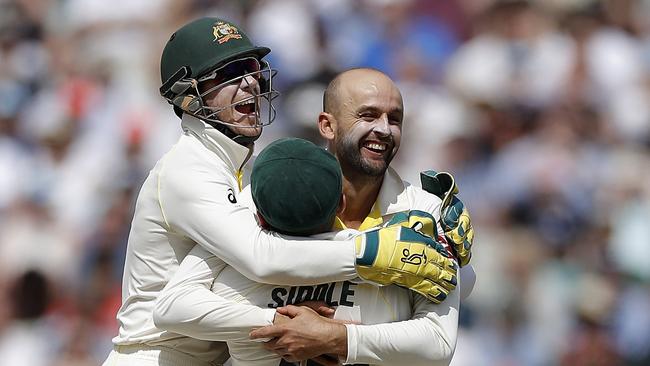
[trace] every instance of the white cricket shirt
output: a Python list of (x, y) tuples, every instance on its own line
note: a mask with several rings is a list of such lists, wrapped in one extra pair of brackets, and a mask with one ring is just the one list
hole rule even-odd
[[(112, 340), (116, 346), (124, 345), (163, 346), (172, 348), (204, 360), (215, 360), (225, 351), (225, 345), (193, 339), (156, 327), (153, 320), (154, 303), (160, 292), (178, 268), (179, 264), (195, 244), (221, 259), (248, 277), (259, 282), (293, 285), (347, 280), (356, 277), (355, 265), (355, 245), (351, 242), (314, 241), (314, 256), (291, 258), (305, 244), (271, 235), (259, 228), (252, 211), (235, 200), (239, 189), (242, 168), (252, 151), (234, 142), (207, 124), (187, 114), (182, 117), (183, 134), (173, 148), (160, 159), (149, 174), (140, 191), (129, 236), (122, 286), (122, 305), (117, 315), (119, 334)], [(246, 317), (239, 317), (235, 323), (239, 328), (268, 323), (270, 311), (253, 311)], [(247, 306), (240, 306), (237, 311), (246, 312)], [(215, 297), (208, 287), (205, 292)]]
[[(156, 305), (155, 317), (158, 326), (199, 339), (231, 342), (236, 357), (246, 360), (245, 364), (278, 362), (274, 355), (260, 353), (260, 347), (249, 341), (248, 334), (252, 328), (271, 324), (275, 306), (308, 296), (322, 296), (345, 306), (357, 301), (366, 305), (361, 309), (361, 318), (369, 321), (369, 325), (347, 325), (348, 347), (347, 363), (375, 363), (399, 365), (448, 364), (455, 348), (457, 332), (459, 290), (453, 291), (442, 304), (436, 305), (419, 296), (395, 286), (379, 289), (367, 284), (338, 281), (296, 284), (292, 286), (269, 286), (251, 281), (229, 268), (220, 258), (197, 246), (186, 257), (174, 277), (164, 289)], [(387, 221), (396, 213), (413, 209), (432, 213), (437, 221), (441, 201), (435, 196), (402, 181), (395, 171), (389, 168), (386, 174), (371, 216), (361, 225), (375, 226)], [(315, 266), (326, 265), (327, 258), (321, 258), (312, 243), (305, 242), (286, 258), (286, 265), (291, 267), (293, 262), (309, 257), (321, 262)], [(251, 205), (250, 192), (245, 189), (238, 199)], [(266, 319), (248, 327), (239, 327), (237, 323), (243, 323), (246, 318), (251, 324), (261, 317)], [(216, 292), (211, 297), (205, 290), (212, 287)], [(352, 301), (348, 296), (350, 291), (355, 292)], [(472, 271), (469, 265), (460, 271)], [(328, 245), (326, 241), (318, 245)]]

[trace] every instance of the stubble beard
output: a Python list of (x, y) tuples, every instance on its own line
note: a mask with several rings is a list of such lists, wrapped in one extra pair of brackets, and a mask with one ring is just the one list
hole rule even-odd
[(351, 168), (356, 172), (360, 172), (369, 177), (378, 177), (383, 176), (389, 165), (393, 157), (389, 155), (384, 157), (383, 164), (373, 164), (362, 157), (360, 151), (357, 141), (352, 140), (352, 136), (345, 136), (340, 139), (337, 145), (337, 150), (341, 166), (346, 165)]

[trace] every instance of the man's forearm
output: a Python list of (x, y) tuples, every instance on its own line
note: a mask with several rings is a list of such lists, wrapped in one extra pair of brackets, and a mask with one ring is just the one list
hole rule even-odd
[(410, 366), (421, 365), (448, 365), (452, 358), (455, 347), (455, 334), (445, 334), (444, 329), (437, 328), (428, 318), (422, 318), (398, 322), (370, 325), (358, 325), (352, 324), (346, 325), (348, 337), (348, 354), (344, 359), (346, 364), (368, 363), (373, 364), (406, 364)]
[(346, 326), (343, 324), (338, 324), (333, 324), (332, 338), (329, 343), (331, 346), (323, 353), (336, 355), (340, 359), (345, 360), (348, 356), (348, 338)]
[(202, 248), (197, 246), (187, 255), (174, 276), (157, 297), (153, 315), (154, 323), (158, 328), (198, 339), (216, 341), (239, 340), (248, 339), (248, 334), (252, 328), (259, 327), (271, 324), (276, 311), (230, 300), (212, 292), (210, 288), (217, 274), (225, 267), (225, 263)]
[(153, 316), (155, 325), (159, 328), (188, 336), (197, 339), (213, 341), (247, 340), (249, 332), (255, 328), (271, 324), (274, 313), (274, 309), (266, 309), (251, 305), (233, 302), (226, 299), (221, 299), (209, 290), (195, 286), (194, 290), (190, 289), (182, 296), (168, 297), (162, 297), (157, 301)]

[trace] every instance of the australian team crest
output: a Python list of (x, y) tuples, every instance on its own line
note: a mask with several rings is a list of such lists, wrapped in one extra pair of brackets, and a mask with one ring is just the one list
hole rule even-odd
[(232, 39), (241, 39), (242, 37), (237, 28), (231, 24), (220, 21), (213, 24), (213, 34), (215, 38), (214, 41), (217, 41), (220, 45)]

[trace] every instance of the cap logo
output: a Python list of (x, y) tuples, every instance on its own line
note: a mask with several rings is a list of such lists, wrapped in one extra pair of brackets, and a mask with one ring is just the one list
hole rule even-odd
[(237, 28), (231, 24), (219, 21), (213, 25), (213, 34), (215, 38), (214, 41), (217, 41), (220, 45), (232, 39), (241, 39), (242, 37)]

